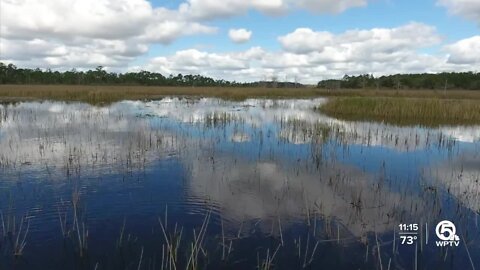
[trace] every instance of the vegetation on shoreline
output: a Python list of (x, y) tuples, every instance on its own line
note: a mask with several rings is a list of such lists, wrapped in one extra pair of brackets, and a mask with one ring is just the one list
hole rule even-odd
[(413, 98), (457, 99), (480, 100), (480, 91), (473, 91), (459, 90), (443, 92), (444, 91), (420, 90), (405, 90), (401, 91), (387, 90), (329, 90), (314, 88), (296, 88), (236, 87), (167, 87), (145, 86), (110, 86), (104, 85), (100, 86), (92, 85), (0, 85), (0, 101), (14, 101), (37, 100), (76, 101), (94, 104), (106, 104), (118, 101), (125, 100), (159, 99), (166, 96), (214, 97), (229, 100), (243, 100), (249, 98), (303, 98), (326, 97), (388, 97)]
[[(273, 75), (263, 81), (249, 82), (239, 82), (220, 79), (215, 79), (201, 75), (189, 74), (172, 74), (168, 76), (155, 72), (145, 71), (118, 73), (110, 72), (99, 66), (93, 70), (80, 71), (75, 69), (67, 71), (53, 71), (49, 69), (39, 69), (19, 68), (12, 64), (5, 64), (0, 61), (0, 84), (47, 85), (101, 85), (156, 86), (199, 87), (247, 87), (286, 88), (305, 88), (303, 84), (296, 82), (278, 81), (278, 76)], [(410, 90), (414, 89), (447, 90), (453, 89), (460, 90), (480, 90), (480, 73), (474, 72), (445, 72), (434, 74), (399, 74), (376, 77), (370, 74), (354, 76), (345, 75), (342, 79), (334, 79), (322, 80), (317, 84), (317, 88), (338, 90), (339, 89), (371, 89)]]
[(331, 89), (394, 89), (398, 90), (405, 89), (431, 89), (444, 90), (453, 89), (476, 90), (480, 90), (480, 73), (474, 72), (442, 72), (444, 73), (432, 74), (427, 73), (419, 74), (397, 74), (385, 76), (375, 77), (369, 74), (354, 76), (345, 75), (341, 80), (337, 80), (333, 79), (320, 81), (317, 86), (318, 88)]
[(109, 103), (124, 100), (160, 99), (166, 96), (214, 97), (230, 100), (243, 100), (249, 98), (309, 98), (321, 96), (322, 91), (317, 89), (283, 88), (248, 88), (226, 87), (167, 87), (145, 86), (98, 86), (68, 85), (0, 85), (0, 101), (46, 100), (69, 101), (77, 101), (95, 104)]
[(416, 98), (362, 97), (338, 97), (332, 99), (321, 107), (318, 107), (318, 110), (330, 116), (342, 119), (349, 120), (380, 121), (392, 124), (403, 125), (420, 124), (430, 126), (435, 126), (443, 124), (450, 124), (454, 125), (465, 124), (480, 124), (480, 102), (477, 100), (453, 99)]
[(335, 117), (352, 120), (368, 120), (383, 121), (396, 124), (426, 124), (430, 125), (449, 124), (480, 124), (480, 91), (471, 91), (480, 89), (480, 73), (467, 72), (461, 73), (415, 74), (401, 74), (385, 76), (375, 78), (371, 75), (345, 76), (340, 80), (321, 80), (316, 87), (306, 87), (302, 84), (278, 81), (274, 78), (270, 81), (243, 83), (218, 80), (199, 75), (171, 75), (167, 77), (161, 74), (147, 71), (120, 73), (108, 72), (99, 66), (94, 70), (82, 71), (72, 70), (63, 72), (48, 70), (18, 68), (12, 64), (6, 65), (0, 62), (0, 102), (12, 102), (28, 100), (47, 100), (81, 102), (93, 104), (107, 104), (123, 100), (131, 100), (160, 99), (166, 96), (212, 97), (230, 100), (243, 100), (249, 98), (268, 98), (272, 99), (297, 98), (335, 97), (318, 110)]
[(75, 69), (67, 71), (53, 71), (49, 69), (43, 70), (38, 68), (34, 69), (22, 68), (18, 68), (12, 64), (5, 65), (0, 61), (0, 84), (40, 85), (112, 85), (135, 86), (152, 86), (189, 87), (248, 87), (291, 88), (301, 88), (306, 86), (295, 82), (280, 82), (273, 76), (270, 81), (248, 82), (242, 82), (230, 81), (222, 79), (215, 79), (200, 75), (194, 75), (190, 74), (186, 75), (181, 74), (165, 76), (161, 73), (146, 71), (120, 73), (110, 72), (106, 71), (102, 66), (98, 66), (95, 70), (79, 71)]

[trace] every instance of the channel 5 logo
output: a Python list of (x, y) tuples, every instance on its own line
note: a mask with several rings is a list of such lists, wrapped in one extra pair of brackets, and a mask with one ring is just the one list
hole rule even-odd
[(436, 234), (440, 241), (436, 241), (436, 245), (439, 247), (452, 246), (459, 246), (460, 242), (458, 235), (456, 235), (456, 228), (453, 222), (446, 220), (442, 220), (444, 221), (439, 222), (436, 227)]

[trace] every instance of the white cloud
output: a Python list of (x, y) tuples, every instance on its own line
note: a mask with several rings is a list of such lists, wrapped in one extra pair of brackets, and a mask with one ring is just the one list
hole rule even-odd
[(202, 20), (209, 20), (236, 16), (245, 14), (250, 10), (256, 10), (269, 15), (276, 15), (284, 13), (291, 8), (303, 9), (315, 13), (340, 13), (350, 8), (364, 6), (367, 4), (367, 0), (324, 0), (320, 1), (316, 0), (237, 0), (225, 0), (221, 1), (215, 0), (188, 0), (180, 5), (179, 10), (181, 13), (189, 17)]
[(5, 27), (5, 31), (1, 34), (7, 38), (12, 37), (29, 39), (33, 36), (37, 37), (54, 35), (58, 38), (69, 38), (78, 36), (82, 37), (97, 38), (104, 38), (113, 39), (130, 37), (137, 34), (140, 28), (142, 30), (151, 18), (153, 12), (149, 3), (143, 0), (120, 0), (116, 1), (106, 0), (86, 0), (78, 1), (52, 0), (48, 1), (28, 0), (11, 0), (9, 1), (2, 1), (2, 12), (1, 10), (2, 23)]
[(366, 6), (368, 2), (365, 0), (339, 0), (335, 1), (335, 0), (331, 1), (305, 0), (299, 0), (295, 2), (297, 6), (318, 13), (340, 13), (350, 8)]
[(54, 40), (37, 39), (29, 40), (12, 40), (0, 38), (0, 50), (2, 53), (2, 58), (9, 57), (9, 60), (23, 67), (41, 67), (62, 68), (66, 69), (75, 68), (91, 68), (99, 65), (113, 67), (120, 67), (148, 51), (148, 46), (141, 43), (135, 43), (130, 40), (114, 40), (92, 39), (86, 39), (73, 44), (67, 44)]
[(307, 53), (315, 51), (322, 51), (326, 45), (331, 44), (333, 37), (332, 33), (326, 32), (315, 32), (308, 28), (299, 28), (295, 30), (295, 31), (284, 36), (279, 37), (279, 40), (285, 50), (297, 53)]
[(250, 57), (242, 54), (220, 54), (203, 52), (195, 49), (177, 51), (174, 55), (167, 57), (161, 57), (153, 58), (147, 66), (146, 69), (159, 71), (167, 74), (182, 73), (193, 73), (207, 75), (212, 71), (223, 71), (226, 73), (247, 68), (249, 63)]
[[(151, 45), (159, 43), (167, 45), (184, 36), (201, 34), (201, 35), (217, 33), (217, 28), (206, 24), (205, 20), (242, 15), (251, 10), (256, 10), (265, 14), (274, 15), (284, 13), (290, 8), (297, 8), (320, 12), (337, 13), (351, 7), (363, 5), (366, 0), (329, 0), (319, 3), (309, 0), (298, 1), (288, 0), (227, 0), (223, 1), (211, 0), (184, 0), (176, 10), (163, 7), (153, 7), (148, 0), (51, 0), (47, 1), (35, 0), (1, 0), (0, 15), (1, 48), (0, 61), (12, 62), (20, 66), (31, 67), (48, 67), (61, 69), (78, 68), (91, 68), (97, 65), (120, 68), (128, 65), (147, 52)], [(230, 37), (235, 43), (247, 42), (251, 37), (251, 32), (243, 29), (237, 29), (230, 32)]]
[(462, 16), (467, 19), (472, 20), (480, 24), (480, 1), (476, 0), (438, 0), (437, 3), (439, 5), (444, 6), (448, 9), (451, 14)]
[(255, 9), (268, 14), (275, 14), (284, 11), (286, 7), (284, 2), (281, 0), (263, 1), (265, 0), (225, 0), (221, 1), (215, 0), (187, 0), (186, 2), (181, 4), (179, 8), (180, 13), (195, 19), (208, 20), (236, 16), (244, 14), (250, 9)]
[(328, 51), (327, 54), (333, 57), (339, 53), (345, 56), (351, 55), (351, 57), (359, 56), (359, 54), (366, 54), (370, 55), (383, 53), (388, 54), (394, 53), (406, 49), (413, 49), (421, 47), (426, 47), (440, 43), (441, 39), (434, 27), (419, 23), (409, 23), (407, 25), (395, 28), (375, 28), (368, 30), (352, 30), (336, 35), (329, 32), (316, 32), (308, 28), (300, 28), (284, 36), (279, 37), (279, 41), (285, 50), (295, 53), (300, 53), (321, 52)]
[(340, 77), (346, 74), (353, 74), (372, 73), (378, 75), (401, 72), (431, 72), (434, 68), (444, 69), (445, 59), (419, 53), (419, 49), (440, 44), (441, 38), (434, 27), (418, 23), (408, 23), (410, 24), (394, 28), (375, 28), (367, 30), (351, 30), (338, 34), (333, 34), (329, 32), (316, 32), (307, 28), (300, 28), (284, 36), (279, 37), (279, 41), (286, 52), (297, 56), (289, 55), (285, 53), (276, 58), (277, 62), (288, 57), (296, 60), (288, 62), (301, 63), (301, 67), (308, 68), (307, 73), (312, 74), (311, 79), (316, 76), (327, 77)]
[(449, 54), (448, 62), (455, 64), (480, 64), (480, 36), (476, 36), (461, 40), (455, 43), (445, 47), (445, 49)]
[(243, 43), (247, 42), (251, 39), (252, 33), (252, 32), (242, 28), (243, 29), (230, 29), (229, 32), (229, 36), (232, 41), (236, 43)]
[(117, 66), (124, 66), (140, 55), (146, 53), (150, 45), (156, 43), (168, 44), (183, 36), (199, 34), (211, 34), (216, 32), (216, 28), (186, 19), (179, 15), (178, 11), (161, 8), (153, 8), (147, 0), (51, 0), (47, 1), (31, 0), (1, 0), (2, 7), (0, 11), (1, 41), (1, 61), (9, 60), (24, 66), (34, 66), (68, 68), (73, 67), (91, 67), (96, 65)]
[[(270, 79), (274, 76), (282, 80), (292, 81), (296, 79), (304, 83), (315, 83), (322, 79), (331, 78), (340, 78), (345, 74), (355, 75), (369, 73), (377, 76), (382, 75), (400, 73), (413, 73), (455, 71), (466, 71), (480, 69), (480, 58), (477, 53), (478, 37), (458, 42), (442, 49), (436, 54), (421, 53), (421, 49), (432, 46), (438, 46), (441, 42), (441, 38), (433, 27), (417, 23), (412, 23), (394, 28), (377, 28), (366, 30), (351, 30), (338, 34), (327, 32), (316, 32), (310, 29), (300, 28), (278, 39), (285, 50), (275, 51), (268, 51), (259, 47), (254, 47), (249, 50), (238, 52), (213, 53), (197, 50), (189, 50), (177, 52), (173, 55), (157, 58), (149, 62), (144, 68), (168, 74), (175, 73), (196, 73), (217, 78), (241, 81), (252, 81)], [(476, 56), (471, 57), (469, 63), (454, 60), (459, 58), (462, 53)]]
[[(2, 5), (0, 12), (0, 61), (11, 62), (23, 67), (48, 67), (61, 69), (80, 68), (90, 68), (102, 65), (117, 71), (132, 70), (128, 66), (147, 53), (152, 44), (169, 44), (183, 36), (199, 34), (214, 34), (218, 29), (207, 24), (204, 20), (241, 15), (253, 9), (268, 14), (279, 14), (290, 8), (304, 9), (318, 13), (339, 13), (349, 8), (367, 5), (367, 0), (314, 1), (310, 0), (276, 0), (272, 1), (256, 0), (185, 0), (177, 9), (155, 8), (146, 0), (0, 0)], [(292, 81), (295, 77), (301, 82), (314, 83), (323, 78), (341, 77), (345, 74), (371, 73), (378, 75), (402, 72), (426, 72), (472, 70), (480, 69), (479, 36), (459, 41), (445, 47), (436, 54), (421, 53), (419, 49), (441, 44), (441, 38), (434, 27), (420, 23), (410, 23), (394, 28), (355, 29), (339, 33), (316, 31), (309, 28), (299, 28), (278, 38), (282, 48), (277, 51), (269, 51), (260, 47), (253, 47), (246, 51), (214, 53), (213, 47), (203, 50), (193, 45), (188, 49), (150, 59), (143, 64), (136, 62), (134, 69), (142, 68), (167, 74), (176, 73), (191, 73), (240, 81), (250, 81), (267, 79), (274, 76)], [(230, 29), (229, 36), (233, 42), (240, 43), (250, 41), (252, 32), (245, 29)], [(466, 8), (468, 1), (457, 1), (439, 0), (445, 5), (450, 5), (454, 14), (470, 14)], [(471, 4), (471, 10), (476, 10), (477, 4)], [(469, 18), (476, 19), (472, 14)]]
[(216, 28), (203, 25), (199, 23), (194, 22), (182, 21), (174, 21), (171, 20), (167, 21), (161, 21), (151, 25), (147, 26), (145, 33), (140, 37), (140, 40), (146, 42), (151, 43), (155, 43), (170, 44), (181, 36), (189, 35), (202, 34), (213, 34), (217, 32)]

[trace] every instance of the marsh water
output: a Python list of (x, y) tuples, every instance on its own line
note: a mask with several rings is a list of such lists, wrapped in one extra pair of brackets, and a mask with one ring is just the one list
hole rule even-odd
[[(399, 127), (377, 122), (348, 122), (324, 116), (314, 109), (326, 100), (264, 100), (226, 101), (218, 99), (166, 98), (153, 101), (123, 101), (103, 107), (80, 103), (46, 102), (28, 102), (0, 105), (0, 269), (341, 269), (471, 269), (480, 267), (480, 230), (478, 226), (480, 207), (480, 126), (450, 126), (429, 128), (420, 126)], [(460, 240), (458, 246), (437, 247), (436, 224), (443, 220), (453, 221)], [(412, 245), (402, 243), (399, 224), (419, 224)]]

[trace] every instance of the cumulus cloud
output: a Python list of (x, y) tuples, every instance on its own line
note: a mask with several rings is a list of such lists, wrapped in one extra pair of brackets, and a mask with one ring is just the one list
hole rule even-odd
[(210, 75), (210, 72), (221, 71), (228, 73), (248, 68), (250, 60), (254, 59), (255, 55), (254, 49), (241, 53), (228, 53), (224, 54), (210, 53), (205, 52), (194, 49), (189, 49), (176, 52), (174, 55), (163, 57), (159, 57), (153, 58), (147, 66), (146, 69), (159, 71), (167, 74), (182, 73), (194, 73), (206, 75)]
[[(349, 8), (367, 5), (367, 0), (327, 0), (323, 1), (303, 0), (276, 0), (272, 1), (256, 0), (184, 0), (177, 9), (154, 7), (146, 0), (52, 0), (48, 1), (32, 0), (0, 0), (2, 5), (0, 12), (0, 61), (12, 62), (20, 66), (66, 69), (75, 68), (90, 68), (100, 65), (118, 71), (133, 70), (127, 66), (147, 53), (152, 44), (169, 44), (184, 36), (199, 34), (203, 35), (216, 33), (217, 29), (205, 21), (226, 17), (237, 16), (253, 10), (268, 14), (278, 14), (290, 9), (303, 9), (318, 13), (339, 13)], [(335, 33), (304, 28), (300, 28), (277, 38), (282, 48), (273, 52), (257, 46), (243, 51), (217, 53), (199, 49), (193, 45), (188, 49), (152, 58), (143, 63), (136, 63), (135, 70), (146, 69), (166, 74), (179, 73), (192, 73), (238, 81), (250, 81), (276, 78), (315, 84), (320, 79), (367, 73), (378, 75), (402, 72), (427, 72), (473, 70), (480, 69), (479, 37), (472, 37), (444, 47), (435, 54), (421, 53), (421, 49), (439, 45), (442, 41), (435, 28), (425, 24), (413, 22), (402, 26), (391, 28), (355, 29), (340, 33)], [(448, 6), (454, 14), (479, 14), (475, 11), (478, 4), (464, 0), (458, 1), (438, 0), (442, 4)], [(233, 42), (240, 43), (250, 41), (252, 32), (245, 29), (230, 29), (229, 36)], [(475, 20), (475, 15), (464, 15)]]
[(467, 19), (472, 20), (476, 22), (480, 25), (480, 1), (476, 0), (438, 0), (436, 4), (443, 6), (447, 8), (451, 14), (462, 16)]
[(353, 74), (372, 73), (377, 75), (401, 72), (432, 72), (434, 68), (445, 68), (443, 65), (444, 59), (419, 53), (419, 49), (440, 44), (442, 39), (433, 26), (413, 22), (403, 26), (392, 28), (376, 28), (365, 30), (349, 30), (343, 33), (335, 34), (328, 32), (317, 32), (307, 28), (300, 28), (286, 35), (279, 37), (279, 41), (285, 51), (295, 55), (291, 56), (285, 53), (276, 60), (288, 57), (302, 63), (309, 63), (301, 66), (311, 66), (315, 73), (343, 76), (343, 74)]
[(148, 46), (141, 43), (135, 43), (131, 40), (124, 40), (85, 39), (75, 44), (67, 44), (54, 40), (37, 39), (29, 40), (12, 40), (0, 38), (0, 50), (2, 53), (2, 58), (7, 55), (14, 62), (21, 66), (42, 67), (46, 66), (50, 67), (79, 68), (89, 68), (99, 65), (113, 67), (118, 67), (127, 62), (132, 61), (140, 55), (148, 52)]
[(252, 32), (242, 28), (243, 29), (230, 29), (229, 32), (229, 36), (232, 41), (236, 43), (243, 43), (247, 42), (251, 39), (252, 33)]
[(286, 6), (283, 0), (274, 0), (270, 1), (258, 0), (226, 0), (222, 1), (212, 0), (187, 0), (186, 2), (181, 4), (178, 10), (185, 16), (197, 19), (206, 20), (222, 18), (236, 16), (244, 14), (250, 9), (255, 9), (268, 14), (272, 14), (279, 13), (285, 10)]
[(330, 44), (333, 38), (332, 34), (328, 32), (315, 32), (311, 29), (307, 28), (299, 28), (295, 30), (295, 31), (284, 36), (279, 37), (279, 40), (285, 50), (298, 53), (307, 53), (315, 51), (322, 51), (324, 47), (328, 44)]
[(183, 36), (198, 34), (210, 34), (216, 32), (216, 28), (186, 19), (179, 15), (178, 11), (161, 8), (153, 8), (147, 0), (75, 0), (71, 1), (59, 0), (42, 1), (34, 0), (3, 0), (0, 14), (2, 61), (11, 60), (19, 64), (66, 68), (71, 67), (91, 67), (96, 65), (120, 66), (125, 65), (140, 55), (146, 53), (150, 45), (156, 43), (168, 44)]
[(153, 8), (147, 0), (80, 0), (67, 1), (61, 0), (42, 1), (34, 0), (11, 0), (2, 2), (1, 16), (2, 20), (2, 36), (6, 38), (24, 39), (41, 38), (50, 38), (63, 39), (67, 42), (74, 42), (79, 38), (106, 39), (112, 40), (133, 38), (143, 35), (149, 32), (151, 36), (152, 29), (157, 31), (161, 30), (166, 33), (157, 34), (158, 38), (152, 40), (162, 43), (186, 34), (211, 32), (212, 28), (189, 21), (179, 15), (177, 11), (161, 8)]
[(2, 1), (2, 23), (5, 27), (5, 31), (1, 34), (8, 38), (9, 37), (29, 39), (33, 36), (40, 37), (49, 37), (53, 35), (58, 38), (69, 38), (76, 36), (95, 38), (107, 38), (112, 39), (129, 37), (135, 35), (139, 28), (143, 28), (148, 21), (152, 14), (152, 9), (148, 2), (140, 0), (129, 1), (125, 0), (114, 1), (104, 0), (65, 1), (59, 0), (46, 1), (26, 0), (13, 0), (9, 1)]
[(318, 13), (331, 13), (333, 14), (342, 12), (350, 8), (364, 6), (367, 4), (367, 0), (324, 0), (320, 1), (316, 0), (271, 0), (267, 1), (263, 0), (226, 0), (222, 1), (212, 0), (188, 0), (180, 5), (179, 10), (182, 14), (196, 19), (207, 20), (236, 16), (244, 14), (251, 10), (256, 10), (269, 15), (276, 15), (284, 13), (290, 8), (304, 9), (311, 12)]
[[(205, 0), (184, 0), (176, 10), (163, 7), (153, 7), (148, 0), (51, 0), (47, 1), (33, 0), (1, 0), (0, 18), (1, 48), (0, 61), (13, 62), (18, 65), (29, 67), (46, 67), (63, 69), (72, 68), (91, 68), (97, 65), (122, 68), (126, 66), (148, 51), (150, 45), (159, 43), (167, 45), (184, 36), (200, 34), (213, 34), (217, 32), (217, 28), (204, 23), (208, 20), (243, 15), (251, 9), (270, 15), (285, 13), (289, 8), (299, 8), (319, 12), (338, 13), (348, 8), (366, 4), (366, 0), (325, 0), (320, 4), (310, 0), (295, 1), (291, 0), (227, 0), (223, 1)], [(252, 33), (242, 28), (230, 32), (230, 38), (238, 43), (249, 41)]]
[(315, 83), (322, 79), (331, 78), (340, 78), (346, 74), (355, 75), (369, 73), (377, 76), (381, 75), (399, 73), (411, 73), (476, 70), (480, 65), (479, 56), (471, 57), (479, 50), (477, 37), (446, 46), (436, 54), (421, 53), (423, 48), (440, 45), (442, 40), (434, 27), (418, 23), (410, 23), (406, 25), (393, 28), (376, 28), (363, 30), (357, 29), (338, 34), (327, 32), (318, 32), (305, 28), (298, 29), (278, 38), (284, 50), (276, 51), (269, 51), (259, 47), (254, 47), (248, 50), (237, 52), (214, 53), (197, 50), (189, 50), (181, 51), (169, 56), (160, 57), (152, 60), (146, 65), (146, 69), (163, 72), (168, 74), (177, 73), (197, 73), (218, 78), (241, 81), (251, 81), (276, 78), (291, 81), (296, 80), (306, 83)]
[(329, 1), (307, 0), (300, 0), (295, 2), (299, 7), (318, 13), (340, 13), (350, 8), (355, 7), (361, 7), (367, 5), (367, 0), (345, 0)]
[(448, 62), (455, 64), (480, 64), (480, 36), (476, 36), (461, 40), (453, 44), (446, 46), (445, 49), (449, 54)]
[(426, 47), (440, 43), (441, 40), (434, 27), (419, 23), (409, 23), (407, 25), (395, 28), (376, 28), (368, 30), (350, 30), (338, 35), (327, 32), (316, 32), (308, 28), (300, 28), (284, 36), (279, 37), (279, 41), (285, 50), (295, 53), (299, 53), (322, 52), (327, 51), (332, 57), (336, 56), (329, 53), (333, 52), (340, 53), (345, 56), (351, 53), (352, 57), (359, 54), (367, 54), (371, 55), (373, 50), (377, 53), (384, 53), (388, 54), (397, 52), (406, 49), (413, 49), (421, 47)]

